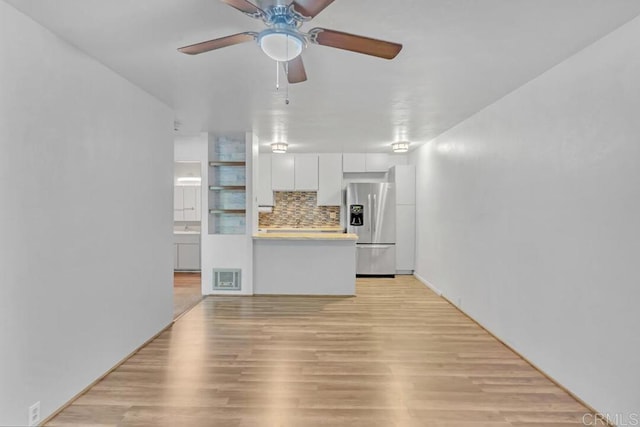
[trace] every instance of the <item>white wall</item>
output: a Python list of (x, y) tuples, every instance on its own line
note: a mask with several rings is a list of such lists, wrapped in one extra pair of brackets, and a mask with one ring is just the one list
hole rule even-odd
[(172, 321), (172, 224), (173, 114), (166, 106), (57, 37), (0, 0), (0, 398), (0, 400), (0, 425), (26, 425), (28, 405), (40, 400), (43, 419)]
[(638, 412), (640, 408), (640, 334), (636, 331), (640, 321), (640, 270), (637, 263), (640, 252), (640, 19), (636, 19), (482, 111), (415, 152), (410, 159), (418, 168), (418, 217), (417, 274), (442, 291), (453, 302), (596, 409), (610, 414)]
[[(201, 174), (204, 184), (204, 178), (207, 174), (208, 152), (208, 133), (203, 132), (198, 134), (190, 135), (176, 136), (174, 142), (174, 160), (177, 162), (196, 161), (200, 162), (202, 167)], [(203, 184), (203, 188), (207, 186)]]

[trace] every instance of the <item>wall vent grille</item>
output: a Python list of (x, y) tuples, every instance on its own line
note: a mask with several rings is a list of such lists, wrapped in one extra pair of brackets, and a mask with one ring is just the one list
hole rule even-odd
[(241, 290), (241, 269), (213, 269), (213, 290), (224, 290), (237, 291)]

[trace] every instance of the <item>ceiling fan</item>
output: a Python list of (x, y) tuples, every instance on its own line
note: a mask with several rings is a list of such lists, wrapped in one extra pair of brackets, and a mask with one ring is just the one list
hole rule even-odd
[(191, 55), (195, 55), (233, 45), (256, 40), (263, 51), (271, 58), (284, 64), (289, 83), (299, 83), (307, 80), (304, 64), (300, 55), (309, 43), (332, 47), (387, 59), (394, 59), (402, 48), (401, 44), (360, 36), (323, 28), (313, 28), (307, 34), (299, 30), (300, 26), (316, 16), (335, 0), (295, 0), (287, 4), (276, 3), (262, 9), (247, 0), (220, 0), (253, 18), (262, 20), (268, 28), (260, 32), (244, 32), (179, 48), (180, 52)]

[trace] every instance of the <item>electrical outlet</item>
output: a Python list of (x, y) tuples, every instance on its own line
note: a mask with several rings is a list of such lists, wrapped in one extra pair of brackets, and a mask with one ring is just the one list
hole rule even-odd
[(40, 400), (29, 407), (28, 413), (29, 421), (29, 426), (37, 426), (40, 421)]

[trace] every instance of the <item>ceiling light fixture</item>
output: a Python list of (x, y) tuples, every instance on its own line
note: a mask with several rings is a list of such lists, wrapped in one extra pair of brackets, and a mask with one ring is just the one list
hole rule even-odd
[(265, 54), (276, 61), (281, 62), (288, 62), (300, 55), (305, 45), (304, 39), (295, 33), (284, 30), (267, 29), (261, 32), (258, 38), (259, 45)]
[(392, 148), (395, 153), (404, 153), (408, 151), (409, 147), (409, 142), (394, 142), (396, 143), (392, 143)]
[(201, 178), (199, 177), (178, 177), (177, 180), (177, 182), (182, 183), (201, 183)]
[(278, 142), (276, 143), (272, 143), (271, 146), (272, 152), (276, 154), (282, 154), (286, 153), (288, 147), (288, 143)]

